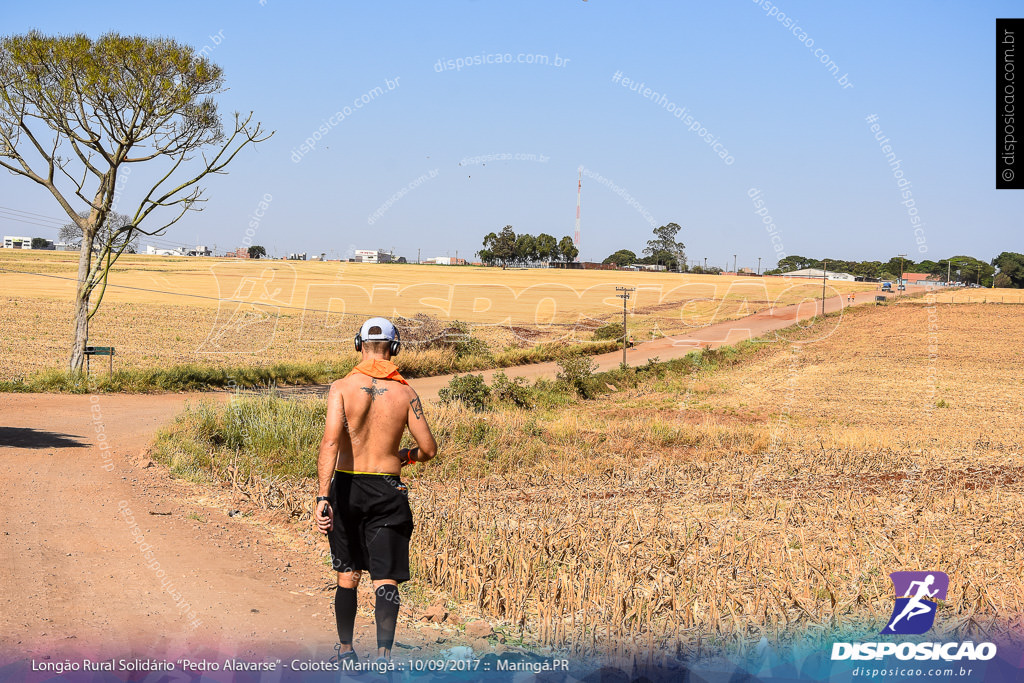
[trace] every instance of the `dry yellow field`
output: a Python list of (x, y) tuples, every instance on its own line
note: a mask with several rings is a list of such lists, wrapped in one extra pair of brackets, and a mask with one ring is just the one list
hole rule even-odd
[(970, 288), (944, 292), (940, 290), (935, 293), (935, 301), (939, 303), (1024, 303), (1024, 290), (1003, 288)]
[[(820, 296), (820, 282), (776, 278), (740, 278), (636, 272), (488, 268), (187, 258), (129, 255), (118, 260), (101, 308), (91, 324), (90, 342), (118, 347), (118, 368), (164, 367), (187, 362), (246, 364), (330, 360), (349, 350), (351, 338), (366, 315), (409, 317), (422, 312), (444, 319), (471, 322), (473, 331), (496, 349), (533, 344), (540, 341), (589, 339), (595, 326), (621, 320), (622, 300), (616, 297), (616, 286), (637, 287), (629, 304), (631, 332), (637, 340), (684, 331), (707, 323), (739, 317), (779, 304), (790, 304)], [(0, 250), (0, 326), (5, 331), (0, 346), (4, 378), (62, 366), (68, 354), (77, 253)], [(874, 284), (829, 282), (829, 294), (871, 290)]]

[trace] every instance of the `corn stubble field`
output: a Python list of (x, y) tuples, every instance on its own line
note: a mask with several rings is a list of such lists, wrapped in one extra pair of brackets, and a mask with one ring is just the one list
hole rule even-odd
[[(820, 283), (772, 278), (743, 278), (655, 273), (492, 268), (191, 258), (132, 255), (120, 258), (111, 274), (103, 305), (90, 324), (90, 344), (116, 346), (115, 369), (161, 369), (189, 363), (215, 367), (268, 366), (279, 363), (327, 363), (355, 358), (350, 342), (362, 321), (370, 315), (414, 317), (422, 312), (442, 321), (466, 321), (470, 333), (495, 353), (527, 350), (545, 342), (572, 343), (590, 340), (596, 327), (621, 320), (622, 301), (616, 298), (615, 286), (637, 286), (631, 305), (630, 331), (637, 341), (690, 330), (712, 321), (728, 320), (781, 304), (797, 303), (820, 294)], [(0, 250), (0, 357), (4, 360), (0, 381), (64, 367), (70, 348), (77, 253)], [(405, 359), (407, 366), (436, 367), (441, 375), (452, 370), (453, 360), (409, 343)], [(861, 283), (836, 283), (837, 293), (875, 288)]]
[[(1019, 363), (1024, 322), (1014, 307), (977, 304), (936, 307), (907, 303), (856, 310), (784, 333), (779, 341), (693, 355), (681, 362), (603, 376), (601, 393), (590, 399), (538, 392), (530, 409), (504, 404), (477, 412), (457, 402), (431, 405), (427, 411), (441, 443), (438, 460), (407, 472), (417, 524), (411, 593), (428, 586), (526, 639), (577, 653), (596, 651), (658, 657), (743, 649), (766, 637), (788, 643), (837, 632), (878, 633), (893, 607), (890, 571), (935, 568), (952, 579), (932, 637), (999, 638), (1024, 625), (1024, 460), (1024, 367)], [(158, 442), (158, 456), (181, 474), (199, 462), (186, 451), (203, 451), (200, 469), (224, 470), (230, 451), (181, 444), (197, 422), (212, 435), (226, 418), (207, 406), (204, 420), (186, 414)], [(304, 436), (291, 435), (290, 449), (308, 469), (313, 463), (323, 404), (270, 399), (271, 413), (306, 414)], [(313, 488), (309, 470), (275, 480), (280, 491), (289, 481), (303, 502)], [(929, 360), (929, 314), (938, 321), (935, 357)], [(247, 462), (250, 473), (283, 471), (256, 458)]]

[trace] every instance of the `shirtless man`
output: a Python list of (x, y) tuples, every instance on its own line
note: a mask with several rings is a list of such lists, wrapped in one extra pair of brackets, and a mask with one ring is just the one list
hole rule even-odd
[[(401, 466), (429, 460), (435, 456), (437, 446), (424, 416), (420, 399), (399, 373), (391, 358), (398, 353), (400, 340), (396, 327), (383, 317), (366, 320), (355, 340), (356, 350), (362, 352), (362, 360), (347, 377), (332, 382), (329, 394), (325, 430), (318, 456), (319, 493), (316, 502), (316, 524), (320, 532), (328, 535), (334, 568), (338, 573), (335, 607), (339, 642), (339, 661), (343, 666), (359, 661), (352, 645), (357, 599), (356, 590), (363, 570), (368, 570), (376, 593), (375, 615), (379, 661), (390, 659), (400, 602), (397, 584), (409, 579), (409, 541), (414, 526), (406, 486), (400, 480)], [(398, 449), (407, 425), (418, 446)]]

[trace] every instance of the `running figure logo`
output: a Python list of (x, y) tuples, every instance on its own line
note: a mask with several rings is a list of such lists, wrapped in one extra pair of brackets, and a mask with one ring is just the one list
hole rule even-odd
[(937, 571), (902, 571), (889, 574), (897, 597), (890, 621), (880, 634), (900, 634), (905, 635), (925, 633), (932, 627), (937, 609), (937, 602), (945, 599), (947, 594), (949, 579), (945, 573)]

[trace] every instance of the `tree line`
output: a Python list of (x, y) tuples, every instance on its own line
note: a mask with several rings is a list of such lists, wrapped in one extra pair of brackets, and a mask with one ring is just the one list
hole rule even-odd
[(886, 261), (851, 261), (840, 259), (817, 259), (796, 255), (786, 256), (778, 261), (777, 268), (765, 271), (765, 275), (783, 275), (789, 272), (808, 268), (823, 269), (827, 260), (827, 269), (832, 272), (844, 272), (869, 279), (896, 280), (904, 273), (924, 273), (945, 281), (948, 276), (950, 282), (960, 282), (989, 287), (1024, 288), (1024, 255), (1013, 252), (1003, 252), (989, 262), (965, 254), (943, 259), (915, 261), (905, 257), (895, 256)]
[(675, 238), (681, 229), (675, 222), (653, 229), (653, 238), (647, 241), (647, 245), (642, 251), (644, 257), (638, 257), (636, 253), (628, 249), (620, 249), (603, 260), (602, 264), (612, 264), (621, 267), (639, 264), (665, 266), (667, 270), (687, 272), (687, 265), (685, 251), (685, 244)]
[(509, 265), (557, 261), (570, 262), (575, 260), (579, 253), (571, 237), (565, 236), (558, 240), (553, 236), (543, 233), (536, 236), (526, 233), (516, 234), (511, 225), (506, 225), (499, 233), (491, 232), (483, 238), (483, 248), (476, 253), (483, 263), (489, 265)]

